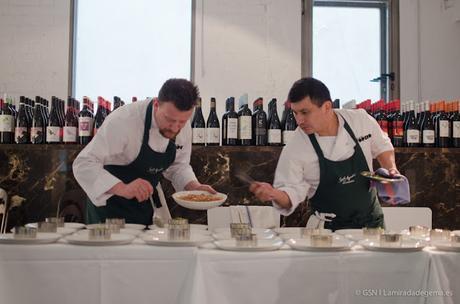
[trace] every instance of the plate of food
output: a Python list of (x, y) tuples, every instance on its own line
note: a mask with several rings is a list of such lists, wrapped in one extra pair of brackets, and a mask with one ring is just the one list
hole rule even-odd
[(390, 183), (399, 182), (403, 181), (403, 180), (402, 176), (398, 176), (400, 175), (389, 177), (391, 176), (383, 176), (378, 174), (378, 173), (367, 171), (362, 171), (360, 174), (365, 177), (378, 182), (383, 183)]
[(174, 193), (172, 196), (176, 203), (183, 207), (190, 209), (199, 210), (205, 210), (219, 206), (226, 201), (228, 195), (221, 193), (212, 194), (206, 191), (200, 191), (197, 190), (193, 191), (183, 191)]

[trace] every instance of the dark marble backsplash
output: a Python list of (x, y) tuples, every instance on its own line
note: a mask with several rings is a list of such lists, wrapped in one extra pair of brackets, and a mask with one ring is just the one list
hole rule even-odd
[[(84, 221), (86, 196), (75, 180), (72, 173), (72, 162), (83, 147), (76, 145), (0, 145), (0, 187), (6, 190), (10, 199), (12, 198), (15, 206), (11, 209), (8, 221), (10, 226), (42, 220), (46, 217), (58, 214), (66, 217), (66, 221)], [(433, 212), (433, 227), (456, 229), (460, 229), (460, 149), (401, 148), (397, 148), (396, 157), (398, 168), (409, 179), (411, 190), (411, 203), (406, 206), (430, 207)], [(241, 171), (260, 181), (272, 183), (281, 147), (194, 147), (191, 159), (191, 163), (200, 182), (212, 185), (216, 190), (228, 194), (228, 199), (225, 205), (247, 204), (252, 205), (265, 205), (248, 192), (248, 186), (235, 177), (235, 173)], [(177, 205), (170, 197), (174, 190), (169, 182), (165, 180), (162, 182), (172, 215), (189, 218), (193, 223), (206, 223), (206, 211), (189, 210)], [(307, 218), (308, 202), (301, 204), (293, 214), (288, 217), (282, 217), (282, 226), (305, 226)]]

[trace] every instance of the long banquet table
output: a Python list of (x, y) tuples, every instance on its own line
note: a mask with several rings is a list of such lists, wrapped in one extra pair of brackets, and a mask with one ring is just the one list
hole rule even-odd
[(0, 303), (17, 304), (35, 303), (40, 304), (61, 303), (65, 304), (128, 303), (220, 303), (342, 303), (437, 303), (447, 304), (460, 303), (460, 253), (440, 252), (428, 249), (419, 252), (403, 253), (371, 252), (356, 248), (348, 252), (306, 252), (283, 249), (271, 252), (230, 252), (210, 248), (176, 247), (161, 247), (146, 245), (137, 240), (132, 245), (96, 247), (68, 245), (63, 242), (47, 245), (0, 245)]

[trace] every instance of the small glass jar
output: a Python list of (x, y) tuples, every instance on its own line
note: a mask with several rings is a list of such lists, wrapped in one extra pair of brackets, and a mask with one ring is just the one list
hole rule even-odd
[(123, 218), (107, 218), (105, 222), (106, 224), (111, 225), (118, 225), (120, 229), (121, 228), (125, 228), (125, 219)]
[(168, 240), (176, 241), (189, 240), (190, 240), (190, 224), (189, 224), (187, 219), (181, 218), (177, 218), (175, 219), (170, 219), (168, 223)]
[(379, 240), (381, 235), (385, 232), (384, 231), (383, 229), (379, 227), (373, 228), (368, 227), (364, 227), (362, 230), (364, 239), (373, 240)]
[(431, 229), (430, 232), (430, 240), (433, 241), (449, 241), (451, 237), (451, 231), (446, 229)]
[(412, 237), (425, 237), (429, 236), (430, 230), (428, 227), (419, 225), (415, 225), (417, 226), (410, 226), (409, 228), (409, 232)]
[(97, 225), (99, 226), (94, 226), (88, 229), (89, 231), (89, 240), (110, 240), (111, 238), (111, 232), (110, 228), (105, 225)]
[(248, 229), (251, 233), (253, 231), (248, 223), (230, 223), (230, 229), (231, 237), (234, 238), (238, 235), (245, 234), (247, 234)]
[(330, 230), (318, 228), (301, 228), (300, 231), (300, 237), (303, 238), (310, 238), (312, 234), (313, 235), (327, 235), (331, 234)]
[(452, 244), (459, 245), (460, 245), (460, 234), (452, 234), (451, 236), (451, 240), (450, 238)]
[(46, 222), (38, 222), (37, 224), (37, 228), (38, 232), (43, 233), (56, 233), (57, 231), (58, 226), (57, 222), (48, 222), (44, 221)]
[(333, 238), (332, 234), (312, 234), (310, 237), (311, 245), (314, 247), (330, 247), (332, 246)]
[(400, 234), (387, 234), (385, 233), (380, 235), (380, 246), (383, 247), (393, 247), (398, 248), (396, 247), (401, 247), (402, 243), (402, 235)]
[(65, 221), (64, 217), (47, 217), (46, 219), (45, 217), (45, 222), (54, 223), (58, 224), (57, 225), (57, 227), (64, 227)]
[(253, 233), (242, 233), (244, 234), (236, 235), (235, 240), (236, 238), (236, 246), (241, 247), (256, 247), (257, 245), (257, 235)]
[(32, 228), (21, 226), (15, 226), (13, 232), (13, 237), (16, 239), (36, 239), (37, 235), (37, 230), (36, 228)]

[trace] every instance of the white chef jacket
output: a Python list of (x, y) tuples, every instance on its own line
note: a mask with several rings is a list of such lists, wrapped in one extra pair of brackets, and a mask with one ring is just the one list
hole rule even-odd
[[(123, 106), (110, 114), (99, 129), (96, 135), (86, 147), (82, 150), (73, 163), (73, 171), (75, 177), (95, 206), (105, 206), (107, 201), (113, 194), (107, 193), (114, 185), (121, 181), (102, 167), (106, 165), (127, 165), (136, 159), (140, 151), (143, 137), (146, 112), (150, 100), (145, 100)], [(176, 157), (174, 162), (168, 169), (163, 172), (164, 177), (171, 181), (177, 191), (183, 190), (187, 183), (197, 179), (189, 163), (191, 154), (191, 140), (192, 132), (190, 123), (186, 124), (176, 137)], [(155, 152), (164, 153), (170, 140), (161, 135), (154, 117), (153, 116), (149, 137), (149, 145)]]
[[(279, 190), (286, 192), (293, 206), (289, 209), (283, 209), (274, 202), (273, 205), (282, 215), (290, 215), (300, 203), (304, 201), (306, 197), (310, 198), (314, 196), (319, 185), (320, 177), (319, 161), (313, 146), (308, 136), (303, 130), (298, 127), (289, 142), (283, 149), (280, 156), (277, 167), (273, 186)], [(365, 157), (370, 170), (373, 170), (372, 160), (383, 152), (394, 150), (389, 137), (383, 132), (375, 119), (369, 115), (362, 109), (356, 110), (336, 109), (334, 110), (338, 115), (339, 124), (337, 136), (320, 136), (316, 133), (314, 134), (321, 148), (325, 158), (332, 161), (341, 161), (347, 159), (353, 155), (354, 151), (355, 143), (344, 127), (344, 122), (343, 117), (347, 121), (355, 136), (358, 140)]]

